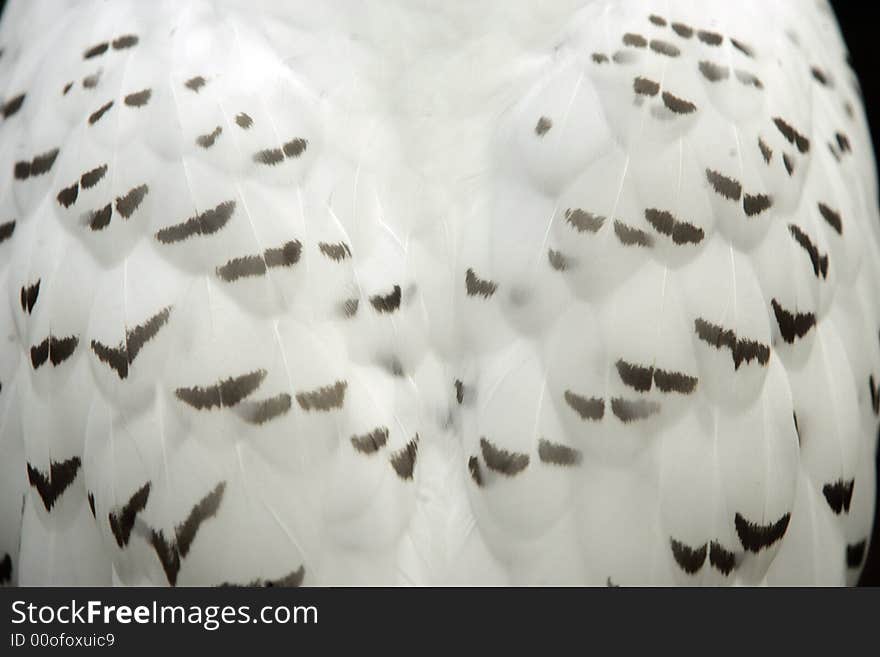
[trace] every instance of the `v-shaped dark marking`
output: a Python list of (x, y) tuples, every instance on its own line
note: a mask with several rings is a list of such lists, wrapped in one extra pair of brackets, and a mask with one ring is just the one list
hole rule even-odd
[(22, 286), (20, 294), (21, 309), (30, 315), (36, 303), (39, 294), (41, 279), (38, 279), (35, 284), (28, 286)]
[(735, 553), (726, 549), (720, 542), (712, 541), (709, 548), (709, 555), (710, 565), (726, 576), (736, 568), (736, 557)]
[(58, 499), (76, 478), (81, 465), (80, 457), (73, 457), (63, 462), (51, 462), (48, 477), (41, 471), (35, 468), (28, 462), (27, 467), (27, 474), (30, 485), (36, 489), (42, 500), (47, 511), (50, 511)]
[(151, 487), (151, 482), (147, 482), (132, 496), (119, 513), (110, 512), (108, 515), (108, 521), (117, 543), (120, 548), (125, 547), (128, 543), (130, 536), (137, 514), (145, 508), (148, 501)]
[(412, 479), (417, 457), (419, 437), (417, 433), (415, 437), (404, 446), (392, 454), (390, 461), (395, 471), (400, 478), (404, 480)]
[(487, 299), (491, 297), (497, 289), (497, 284), (490, 280), (479, 277), (472, 268), (469, 268), (466, 273), (465, 281), (466, 285), (466, 289), (468, 296), (480, 296)]
[(852, 497), (854, 488), (854, 478), (847, 481), (840, 479), (831, 483), (826, 483), (823, 487), (822, 491), (827, 503), (834, 513), (838, 515), (842, 512), (849, 512)]
[(790, 521), (791, 513), (786, 513), (775, 522), (765, 525), (760, 525), (747, 520), (739, 513), (735, 513), (735, 527), (743, 547), (747, 550), (756, 553), (770, 546), (778, 541), (784, 536)]
[(401, 300), (401, 289), (399, 285), (394, 285), (391, 292), (385, 295), (378, 294), (370, 297), (370, 303), (378, 313), (391, 313), (395, 311), (399, 308)]
[(705, 543), (695, 548), (689, 546), (673, 538), (670, 538), (670, 544), (672, 553), (675, 560), (679, 567), (686, 573), (692, 575), (697, 573), (703, 566), (706, 559), (708, 547)]
[(792, 313), (781, 306), (776, 299), (772, 299), (771, 303), (781, 335), (787, 343), (792, 344), (795, 340), (804, 337), (816, 324), (816, 319), (815, 314), (811, 312), (803, 313), (798, 312)]
[(30, 348), (30, 353), (32, 365), (35, 370), (42, 366), (47, 360), (51, 362), (53, 366), (57, 366), (69, 358), (74, 352), (78, 344), (78, 338), (75, 336), (70, 336), (63, 338), (57, 338), (52, 335), (50, 335), (40, 343)]
[(125, 379), (128, 375), (129, 367), (145, 344), (158, 334), (159, 330), (167, 323), (171, 310), (171, 306), (165, 308), (142, 324), (136, 326), (126, 331), (125, 340), (116, 347), (109, 347), (96, 340), (92, 340), (91, 345), (93, 351), (101, 362), (105, 363), (115, 371), (120, 379)]
[(175, 539), (169, 542), (161, 530), (153, 530), (150, 537), (150, 541), (162, 565), (169, 583), (174, 586), (177, 580), (182, 558), (186, 557), (200, 527), (203, 522), (216, 515), (224, 494), (226, 482), (219, 482), (216, 487), (195, 505), (184, 522), (174, 528)]

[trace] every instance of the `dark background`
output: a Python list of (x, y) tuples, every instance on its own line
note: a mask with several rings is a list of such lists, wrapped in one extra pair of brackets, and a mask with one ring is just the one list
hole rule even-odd
[(880, 110), (880, 90), (878, 86), (880, 79), (876, 72), (875, 57), (872, 52), (876, 47), (877, 38), (876, 31), (872, 36), (871, 29), (875, 24), (877, 13), (877, 3), (859, 0), (831, 0), (850, 53), (850, 62), (858, 77), (861, 85), (865, 107), (871, 130), (875, 154), (878, 153), (878, 121), (877, 114)]
[[(831, 0), (850, 53), (850, 62), (860, 81), (865, 108), (871, 131), (875, 155), (879, 152), (878, 141), (880, 130), (878, 123), (878, 113), (880, 113), (880, 78), (876, 70), (876, 57), (873, 53), (877, 44), (877, 36), (870, 31), (875, 24), (877, 7), (876, 2), (867, 2), (860, 0)], [(880, 586), (880, 500), (875, 509), (873, 537), (860, 584), (871, 586)], [(877, 461), (878, 480), (880, 480), (880, 457)]]
[[(865, 108), (870, 127), (875, 155), (880, 151), (880, 121), (878, 117), (880, 109), (880, 75), (877, 74), (874, 63), (877, 34), (872, 32), (877, 10), (876, 3), (862, 0), (831, 0), (850, 53), (850, 62), (860, 81)], [(875, 517), (871, 545), (860, 582), (863, 586), (880, 586), (880, 498), (875, 506)], [(880, 492), (880, 449), (876, 460), (878, 477), (878, 492)], [(5, 6), (7, 0), (0, 0), (0, 13)]]

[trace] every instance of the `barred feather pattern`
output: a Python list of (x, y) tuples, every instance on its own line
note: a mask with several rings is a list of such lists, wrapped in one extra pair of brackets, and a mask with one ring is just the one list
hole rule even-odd
[(0, 451), (0, 577), (10, 584), (222, 585), (505, 584), (735, 585), (853, 584), (860, 572), (873, 517), (880, 378), (880, 266), (876, 174), (861, 100), (833, 14), (824, 1), (538, 0), (368, 3), (253, 0), (111, 2), (11, 0), (0, 24)]

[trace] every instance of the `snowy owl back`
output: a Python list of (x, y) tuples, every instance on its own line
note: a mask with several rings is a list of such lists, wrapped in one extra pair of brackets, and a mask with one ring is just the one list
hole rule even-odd
[(859, 93), (832, 13), (824, 2), (559, 1), (407, 2), (120, 2), (10, 2), (0, 28), (3, 113), (0, 141), (0, 371), (0, 550), (10, 581), (22, 584), (840, 584), (857, 580), (873, 518), (880, 376), (880, 260), (875, 167)]

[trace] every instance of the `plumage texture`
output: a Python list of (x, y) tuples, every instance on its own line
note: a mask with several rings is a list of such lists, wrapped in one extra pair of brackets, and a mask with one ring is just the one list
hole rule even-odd
[(862, 565), (873, 514), (880, 372), (880, 261), (875, 168), (861, 102), (833, 16), (824, 2), (639, 0), (326, 1), (73, 2), (12, 0), (0, 25), (0, 290), (0, 555), (9, 582), (23, 584), (853, 584)]

